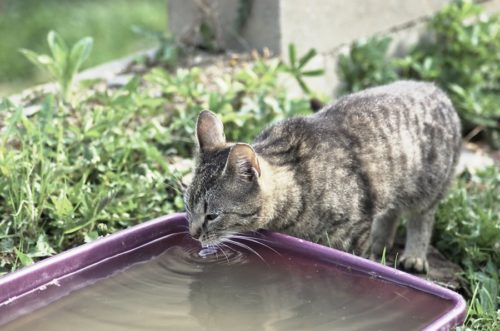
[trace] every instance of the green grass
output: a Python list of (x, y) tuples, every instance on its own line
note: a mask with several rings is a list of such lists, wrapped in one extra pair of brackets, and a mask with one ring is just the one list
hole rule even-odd
[(475, 174), (465, 173), (457, 181), (446, 199), (441, 204), (438, 210), (433, 241), (435, 246), (448, 258), (462, 266), (465, 271), (463, 276), (466, 281), (466, 294), (469, 298), (466, 326), (475, 330), (496, 330), (500, 327), (499, 296), (500, 238), (500, 169), (496, 167), (491, 167)]
[(166, 21), (167, 13), (165, 0), (147, 0), (143, 1), (125, 0), (102, 1), (96, 0), (74, 0), (70, 1), (56, 0), (7, 0), (2, 2), (0, 13), (0, 77), (0, 96), (4, 96), (41, 82), (47, 81), (47, 76), (41, 74), (17, 51), (21, 48), (26, 48), (38, 52), (47, 53), (46, 35), (51, 30), (57, 31), (70, 45), (84, 36), (90, 36), (94, 38), (94, 50), (89, 60), (84, 64), (88, 67), (126, 55), (145, 47), (152, 46), (154, 42), (132, 32), (131, 27), (135, 25), (158, 31), (166, 31)]
[(40, 113), (31, 118), (22, 116), (22, 109), (5, 103), (3, 110), (13, 112), (0, 139), (0, 273), (12, 270), (42, 258), (94, 239), (97, 237), (182, 208), (178, 178), (179, 174), (172, 172), (158, 141), (167, 129), (161, 122), (162, 114), (161, 101), (145, 103), (135, 95), (124, 90), (113, 96), (102, 95), (69, 109), (57, 104), (52, 96), (47, 97)]

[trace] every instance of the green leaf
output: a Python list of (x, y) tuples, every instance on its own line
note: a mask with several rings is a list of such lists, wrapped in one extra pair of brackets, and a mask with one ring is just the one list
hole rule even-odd
[(32, 258), (35, 257), (45, 257), (54, 255), (56, 253), (55, 251), (48, 242), (47, 238), (44, 234), (40, 234), (38, 237), (36, 245), (33, 250), (28, 253), (28, 256)]
[(30, 136), (34, 136), (36, 133), (35, 131), (36, 129), (34, 125), (31, 120), (26, 117), (27, 116), (22, 116), (21, 119), (22, 124), (25, 129), (27, 134)]
[(99, 235), (97, 231), (91, 231), (87, 233), (84, 233), (84, 242), (87, 243), (91, 242), (99, 238)]
[(14, 251), (15, 249), (16, 256), (21, 263), (22, 266), (27, 266), (33, 264), (34, 262), (31, 257), (15, 248)]
[(180, 210), (184, 208), (184, 202), (181, 196), (176, 196), (174, 199), (174, 206), (178, 209)]
[(65, 68), (68, 57), (68, 48), (63, 39), (54, 31), (50, 31), (47, 37), (48, 44), (51, 51), (54, 59), (57, 64), (60, 68)]
[(54, 206), (55, 212), (58, 217), (62, 219), (68, 218), (69, 216), (73, 214), (74, 208), (71, 202), (67, 197), (65, 192), (63, 191), (62, 190), (58, 197), (52, 197), (52, 202)]
[(299, 63), (298, 68), (301, 69), (314, 57), (317, 53), (315, 49), (310, 49), (299, 61)]
[(324, 74), (324, 70), (320, 69), (316, 69), (318, 70), (313, 70), (305, 71), (300, 74), (303, 76), (319, 76)]
[(78, 41), (72, 48), (70, 53), (68, 66), (67, 70), (73, 75), (78, 71), (83, 62), (85, 62), (88, 58), (92, 49), (93, 43), (93, 39), (89, 36)]
[(14, 241), (12, 238), (6, 237), (0, 237), (0, 252), (4, 253), (8, 253), (13, 251), (14, 249)]
[(296, 48), (294, 44), (289, 44), (288, 49), (289, 47), (289, 59), (290, 65), (294, 70), (296, 67)]
[(39, 54), (30, 50), (24, 49), (20, 49), (19, 51), (31, 62), (40, 69), (45, 71), (52, 75), (56, 79), (60, 74), (60, 70), (56, 66), (53, 60), (50, 56), (43, 54)]
[(54, 65), (54, 61), (50, 56), (43, 54), (39, 55), (38, 55), (37, 59), (40, 64), (44, 66)]
[(300, 86), (302, 90), (306, 93), (310, 93), (310, 91), (308, 87), (301, 77), (296, 77), (296, 79)]
[(19, 52), (23, 54), (29, 61), (38, 67), (44, 70), (46, 69), (39, 60), (39, 54), (30, 50), (26, 49), (20, 49)]

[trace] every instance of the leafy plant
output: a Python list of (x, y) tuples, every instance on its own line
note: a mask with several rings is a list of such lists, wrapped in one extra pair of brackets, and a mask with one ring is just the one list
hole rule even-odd
[(352, 43), (348, 52), (340, 55), (338, 65), (339, 70), (338, 72), (342, 82), (341, 94), (359, 91), (368, 87), (384, 84), (398, 79), (396, 68), (392, 61), (387, 59), (387, 52), (391, 42), (390, 37), (382, 37), (376, 36), (371, 38), (356, 41)]
[(464, 130), (466, 134), (477, 127), (484, 132), (487, 139), (493, 147), (500, 148), (500, 111), (498, 107), (500, 100), (500, 71), (497, 66), (500, 61), (500, 15), (486, 15), (481, 7), (468, 0), (451, 2), (434, 16), (428, 26), (430, 38), (418, 43), (408, 55), (402, 58), (388, 59), (387, 52), (392, 39), (385, 37), (377, 37), (352, 43), (349, 53), (339, 56), (339, 73), (343, 83), (342, 93), (354, 92), (372, 86), (383, 84), (398, 79), (412, 79), (434, 81), (448, 93), (462, 120)]
[[(473, 329), (496, 330), (498, 326), (498, 267), (500, 263), (500, 256), (498, 248), (500, 235), (500, 169), (496, 167), (491, 167), (475, 174), (465, 173), (456, 183), (446, 200), (442, 202), (437, 212), (433, 243), (443, 254), (453, 261), (461, 265), (466, 271), (463, 276), (466, 280), (466, 288), (470, 301), (465, 326)], [(469, 330), (464, 327), (459, 330)]]
[(500, 100), (500, 71), (497, 66), (500, 61), (500, 15), (487, 15), (480, 6), (475, 4), (471, 1), (464, 0), (454, 2), (444, 7), (439, 13), (434, 16), (429, 25), (431, 36), (430, 41), (421, 43), (411, 52), (409, 56), (400, 61), (402, 75), (406, 77), (435, 81), (449, 93), (463, 120), (465, 131), (469, 131), (476, 126), (482, 126), (487, 133), (490, 142), (500, 149), (500, 111), (498, 107)]
[(58, 83), (63, 100), (68, 101), (74, 79), (84, 61), (89, 57), (93, 43), (93, 39), (89, 37), (82, 38), (70, 48), (66, 44), (58, 34), (54, 31), (50, 31), (47, 36), (47, 40), (52, 56), (44, 54), (39, 54), (30, 50), (24, 49), (20, 50), (23, 55), (30, 61), (41, 69), (47, 71)]
[(317, 53), (315, 49), (311, 49), (305, 54), (301, 57), (297, 59), (297, 53), (296, 48), (294, 44), (289, 44), (288, 49), (289, 63), (282, 62), (282, 69), (286, 72), (293, 76), (301, 88), (303, 92), (309, 95), (311, 94), (311, 90), (305, 82), (303, 77), (311, 77), (323, 75), (324, 71), (323, 69), (319, 69), (305, 70), (305, 68), (310, 61), (315, 57)]
[(500, 253), (495, 247), (500, 237), (500, 184), (500, 170), (495, 166), (474, 174), (466, 173), (458, 182), (447, 198), (440, 206), (437, 212), (435, 243), (438, 249), (454, 260), (465, 265), (474, 260), (474, 267), (478, 268), (485, 265), (490, 257), (496, 265), (500, 265)]
[(160, 87), (167, 102), (168, 111), (172, 121), (170, 125), (171, 133), (175, 140), (166, 148), (177, 154), (185, 156), (191, 152), (193, 131), (196, 118), (199, 112), (204, 109), (210, 109), (220, 115), (222, 121), (226, 127), (227, 138), (232, 141), (243, 141), (250, 142), (265, 126), (274, 121), (297, 114), (305, 114), (310, 112), (308, 101), (304, 99), (291, 99), (283, 88), (278, 85), (278, 75), (284, 72), (280, 62), (257, 59), (254, 63), (242, 69), (230, 76), (219, 77), (214, 84), (202, 84), (205, 80), (199, 68), (179, 69), (173, 74), (159, 69), (155, 69), (145, 77), (146, 81)]
[(500, 325), (499, 313), (497, 309), (500, 301), (499, 294), (499, 283), (498, 266), (488, 260), (487, 265), (480, 271), (469, 266), (464, 276), (469, 280), (472, 291), (472, 295), (468, 307), (465, 326), (457, 328), (457, 330), (497, 330)]

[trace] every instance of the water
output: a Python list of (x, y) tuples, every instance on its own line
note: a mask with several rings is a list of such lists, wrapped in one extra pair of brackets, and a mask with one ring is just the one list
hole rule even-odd
[(124, 271), (71, 294), (48, 306), (4, 326), (2, 330), (72, 331), (85, 330), (101, 331), (126, 330), (216, 330), (220, 331), (253, 330), (406, 330), (419, 329), (450, 308), (449, 302), (406, 287), (400, 286), (322, 261), (314, 261), (280, 250), (279, 254), (267, 248), (260, 249), (257, 255), (237, 247), (220, 252), (202, 251), (193, 243), (172, 246), (166, 252), (150, 261), (134, 265)]

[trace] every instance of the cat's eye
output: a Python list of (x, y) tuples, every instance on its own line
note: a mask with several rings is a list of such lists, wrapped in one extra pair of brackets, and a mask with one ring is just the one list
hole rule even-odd
[(219, 215), (217, 214), (207, 214), (205, 217), (206, 220), (208, 221), (212, 221), (216, 219)]

